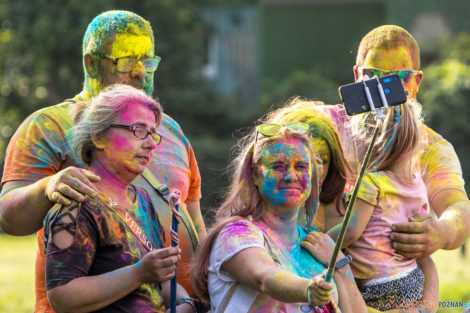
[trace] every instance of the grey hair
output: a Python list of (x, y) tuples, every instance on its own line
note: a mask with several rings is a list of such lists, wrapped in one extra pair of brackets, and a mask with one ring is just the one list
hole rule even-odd
[(73, 138), (72, 147), (72, 151), (83, 160), (85, 164), (90, 165), (95, 149), (92, 139), (95, 136), (107, 130), (121, 114), (129, 108), (129, 106), (139, 103), (145, 105), (154, 112), (156, 121), (156, 128), (161, 124), (163, 110), (157, 101), (150, 97), (143, 91), (127, 85), (116, 84), (107, 87), (95, 97), (88, 101), (77, 104), (73, 113), (75, 125), (72, 129)]

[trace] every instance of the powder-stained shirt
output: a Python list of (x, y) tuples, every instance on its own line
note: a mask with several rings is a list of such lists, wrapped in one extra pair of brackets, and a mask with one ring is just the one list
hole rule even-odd
[[(459, 159), (452, 145), (440, 135), (422, 123), (420, 129), (420, 145), (418, 150), (420, 155), (419, 160), (422, 175), (427, 188), (429, 200), (432, 201), (437, 194), (442, 191), (452, 189), (459, 190), (465, 193), (464, 182), (462, 175), (462, 171)], [(342, 105), (323, 105), (314, 107), (331, 119), (339, 135), (347, 161), (351, 164), (353, 169), (358, 169), (367, 147), (363, 142), (355, 142), (350, 129), (350, 119)]]
[(398, 179), (392, 172), (383, 171), (365, 174), (358, 192), (358, 198), (374, 206), (372, 215), (360, 238), (346, 248), (346, 254), (350, 254), (353, 258), (351, 265), (354, 277), (362, 279), (373, 279), (393, 276), (416, 267), (416, 260), (405, 257), (395, 252), (391, 245), (390, 237), (392, 224), (408, 222), (409, 218), (421, 213), (429, 213), (429, 203), (427, 197), (426, 187), (421, 177), (415, 176), (412, 182), (404, 182)]
[[(211, 300), (211, 312), (219, 313), (224, 303), (229, 296), (230, 289), (236, 282), (232, 276), (221, 269), (222, 265), (242, 250), (252, 247), (258, 247), (266, 250), (277, 264), (281, 268), (302, 277), (310, 279), (323, 272), (325, 268), (306, 250), (299, 245), (302, 240), (308, 234), (306, 230), (297, 225), (299, 239), (292, 247), (286, 248), (266, 226), (246, 220), (241, 220), (226, 225), (218, 235), (211, 251), (208, 280), (208, 287)], [(308, 304), (280, 302), (266, 295), (245, 286), (239, 285), (239, 295), (231, 299), (225, 311), (243, 313), (248, 312), (284, 312), (288, 313), (301, 312), (315, 312)], [(260, 300), (262, 305), (249, 311), (253, 303)]]
[[(81, 94), (77, 96), (57, 105), (48, 107), (37, 111), (24, 120), (11, 139), (6, 152), (2, 184), (8, 181), (27, 181), (34, 182), (54, 174), (69, 166), (87, 167), (71, 150), (72, 135), (70, 131), (73, 125), (72, 111), (75, 103), (85, 100)], [(175, 188), (181, 191), (181, 201), (199, 199), (201, 195), (200, 190), (201, 179), (192, 147), (177, 123), (167, 115), (163, 114), (162, 124), (158, 130), (162, 137), (162, 141), (155, 150), (154, 157), (148, 167), (157, 178), (171, 189)], [(45, 261), (43, 241), (43, 229), (38, 232), (38, 249), (36, 259), (35, 282), (36, 304), (34, 313), (53, 312), (48, 302), (45, 287), (45, 280), (44, 273)], [(190, 236), (185, 227), (179, 227), (180, 247), (182, 251), (182, 257), (179, 263), (180, 273), (186, 273), (189, 269), (189, 265), (193, 252)], [(156, 206), (165, 232), (169, 233), (171, 225), (171, 216), (166, 205)], [(138, 177), (134, 184), (145, 188), (156, 202), (161, 200), (143, 178)], [(190, 295), (195, 296), (187, 275), (180, 274), (177, 281), (188, 291)]]
[[(137, 263), (149, 251), (147, 247), (162, 248), (158, 218), (147, 193), (142, 188), (136, 188), (136, 197), (132, 207), (128, 209), (115, 205), (111, 206), (103, 194), (96, 198), (87, 200), (81, 204), (75, 203), (67, 207), (57, 205), (49, 211), (45, 218), (44, 225), (46, 240), (46, 284), (48, 290), (65, 284), (77, 278), (104, 274)], [(157, 284), (143, 284), (138, 288), (117, 301), (96, 312), (165, 312), (165, 307)], [(70, 246), (62, 249), (56, 246), (53, 240), (54, 227), (60, 225), (61, 218), (55, 218), (58, 213), (66, 211), (72, 212), (76, 209), (76, 221), (73, 227), (66, 227), (74, 237)], [(140, 228), (145, 236), (141, 236), (147, 244), (137, 237), (140, 233), (132, 230), (125, 220), (131, 220), (124, 214), (128, 213), (132, 219)]]

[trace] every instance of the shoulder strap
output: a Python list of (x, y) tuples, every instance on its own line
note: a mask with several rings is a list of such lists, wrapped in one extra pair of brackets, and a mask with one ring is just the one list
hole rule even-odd
[(251, 307), (260, 293), (258, 292), (239, 283), (240, 282), (235, 282), (228, 291), (227, 296), (219, 308), (216, 308), (215, 313), (244, 313), (248, 312)]
[(121, 219), (123, 223), (127, 225), (130, 230), (133, 234), (145, 248), (149, 251), (155, 250), (156, 249), (150, 240), (150, 237), (145, 235), (144, 231), (140, 226), (126, 210), (124, 217), (121, 211), (114, 208), (117, 204), (110, 199), (106, 199), (104, 195), (98, 193), (98, 198), (113, 212)]
[[(168, 204), (169, 202), (169, 198), (170, 192), (169, 188), (165, 185), (159, 182), (159, 181), (147, 167), (142, 174), (144, 178), (155, 190), (159, 194), (163, 197)], [(185, 210), (180, 210), (180, 214), (182, 215), (182, 220), (190, 236), (191, 241), (193, 249), (193, 251), (196, 251), (197, 246), (199, 242), (199, 239), (194, 226), (190, 217), (188, 217)]]

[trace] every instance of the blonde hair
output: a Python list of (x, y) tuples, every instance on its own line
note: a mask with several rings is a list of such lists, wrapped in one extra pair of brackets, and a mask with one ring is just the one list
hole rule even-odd
[(413, 69), (418, 70), (420, 67), (420, 52), (418, 44), (415, 38), (407, 31), (403, 28), (395, 25), (382, 25), (372, 30), (363, 37), (359, 45), (356, 60), (356, 65), (361, 66), (368, 52), (374, 49), (393, 49), (403, 47), (407, 48), (411, 55)]
[[(410, 154), (413, 172), (418, 168), (418, 160), (416, 152), (416, 148), (419, 142), (419, 130), (422, 123), (422, 109), (420, 104), (415, 101), (409, 100), (407, 103), (394, 107), (389, 108), (386, 113), (381, 132), (374, 145), (368, 167), (368, 171), (381, 171), (389, 169), (406, 155)], [(375, 125), (375, 117), (373, 113), (367, 113), (362, 117), (353, 117), (352, 122), (353, 135), (358, 142), (363, 142), (366, 146), (370, 141)]]

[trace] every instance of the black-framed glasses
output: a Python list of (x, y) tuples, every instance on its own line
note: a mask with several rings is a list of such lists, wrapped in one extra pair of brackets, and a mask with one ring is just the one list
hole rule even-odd
[(124, 73), (131, 72), (135, 67), (139, 61), (142, 62), (146, 72), (155, 72), (158, 67), (159, 62), (161, 61), (161, 57), (156, 55), (151, 57), (145, 56), (139, 59), (134, 57), (122, 57), (118, 58), (112, 57), (102, 54), (98, 52), (92, 52), (97, 56), (111, 60), (117, 66), (117, 70)]
[(271, 137), (276, 136), (283, 127), (287, 128), (294, 132), (304, 135), (308, 133), (310, 129), (310, 127), (307, 123), (301, 122), (290, 122), (292, 123), (284, 124), (278, 124), (274, 123), (264, 124), (256, 126), (257, 133), (256, 136), (256, 141), (258, 137), (258, 133), (259, 133), (266, 137)]
[(136, 137), (140, 139), (145, 139), (150, 135), (157, 145), (159, 145), (162, 139), (162, 136), (156, 132), (150, 132), (142, 126), (134, 125), (133, 125), (111, 124), (110, 127), (128, 129), (126, 130), (132, 131), (135, 136)]
[(361, 75), (363, 76), (367, 75), (371, 78), (375, 76), (379, 77), (388, 75), (392, 74), (396, 74), (400, 77), (403, 82), (404, 83), (408, 83), (412, 77), (416, 76), (418, 74), (423, 72), (419, 70), (404, 69), (402, 70), (388, 70), (380, 69), (372, 67), (364, 67), (358, 66), (358, 70)]

